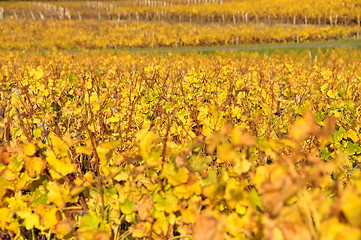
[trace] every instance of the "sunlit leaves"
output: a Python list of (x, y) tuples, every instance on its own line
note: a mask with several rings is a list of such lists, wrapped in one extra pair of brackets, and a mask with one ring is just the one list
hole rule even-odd
[[(107, 21), (85, 21), (79, 24), (75, 21), (39, 21), (13, 20), (9, 19), (2, 24), (2, 44), (1, 49), (36, 50), (57, 48), (58, 49), (94, 49), (134, 47), (164, 47), (185, 46), (222, 45), (230, 44), (280, 42), (289, 42), (297, 40), (302, 42), (312, 40), (328, 40), (349, 38), (357, 32), (357, 24), (346, 26), (342, 25), (332, 26), (315, 26), (314, 24), (302, 25), (295, 27), (291, 24), (271, 25), (256, 27), (255, 23), (251, 24), (224, 24), (220, 27), (215, 28), (208, 24), (195, 24), (191, 22), (184, 22), (180, 23), (161, 21), (156, 23), (144, 21), (117, 22)], [(218, 12), (214, 17), (218, 19), (225, 17), (234, 22), (238, 17), (238, 12), (247, 12), (254, 7), (254, 1), (242, 10), (238, 7), (231, 6), (219, 13), (219, 8), (225, 5), (214, 4), (213, 7), (199, 5), (198, 19), (210, 20), (211, 16)], [(301, 5), (287, 16), (282, 12), (282, 16), (278, 16), (278, 22), (287, 18), (289, 23), (296, 15), (298, 23), (307, 13), (303, 12), (305, 5)], [(257, 18), (265, 20), (272, 15), (262, 1), (259, 6)], [(176, 10), (170, 10), (174, 16), (173, 11), (177, 12), (176, 19), (182, 18), (194, 13), (194, 8), (197, 4), (191, 8), (187, 7), (180, 12)], [(353, 21), (341, 11), (337, 15), (347, 17), (349, 23), (357, 21), (356, 8), (348, 7), (347, 11), (352, 11)], [(313, 17), (315, 23), (322, 16), (324, 22), (331, 15), (328, 9)], [(86, 74), (85, 89), (90, 90), (93, 86), (92, 79), (87, 79), (90, 74)], [(29, 77), (36, 79), (41, 77), (41, 72), (37, 68), (32, 70), (33, 74)], [(169, 6), (157, 10), (153, 9), (149, 14), (154, 16), (159, 12), (169, 11)], [(144, 9), (132, 10), (128, 13), (124, 12), (127, 16), (144, 13)], [(284, 11), (281, 6), (291, 4), (283, 1), (275, 11)], [(106, 71), (110, 76), (114, 76), (114, 71), (107, 69)], [(345, 5), (339, 0), (339, 6), (354, 6), (350, 4)], [(11, 30), (19, 34), (6, 35)], [(226, 98), (223, 92), (220, 101)], [(310, 9), (314, 9), (314, 4), (310, 4)], [(204, 15), (204, 10), (208, 10), (208, 14)], [(249, 17), (254, 21), (255, 15)], [(330, 77), (325, 75), (325, 80)], [(33, 31), (25, 31), (30, 28)], [(272, 4), (270, 8), (275, 9)]]
[(122, 205), (120, 207), (121, 211), (125, 214), (128, 215), (132, 213), (133, 212), (133, 208), (135, 204), (133, 201), (130, 201), (126, 199)]
[(13, 213), (12, 213), (11, 209), (7, 208), (0, 208), (0, 229), (5, 229), (7, 222), (8, 224), (8, 219), (12, 218)]
[(252, 189), (249, 194), (250, 200), (254, 207), (259, 208), (261, 210), (263, 210), (263, 205), (261, 199), (261, 198), (257, 192), (255, 188), (252, 188)]
[(342, 210), (351, 226), (360, 228), (361, 226), (361, 197), (359, 192), (354, 191), (353, 192), (351, 188), (350, 191), (345, 192), (345, 193), (342, 198), (342, 203), (341, 210)]
[(68, 157), (58, 157), (55, 153), (51, 152), (48, 152), (48, 154), (46, 158), (46, 160), (51, 167), (49, 170), (49, 171), (53, 178), (58, 179), (70, 173), (72, 173), (75, 171), (75, 167), (71, 161)]
[(305, 112), (304, 114), (304, 118), (300, 118), (298, 119), (290, 126), (289, 133), (290, 138), (298, 142), (298, 141), (302, 141), (306, 139), (308, 135), (316, 131), (317, 127), (317, 126), (313, 117), (311, 113), (309, 112)]
[[(74, 239), (144, 238), (165, 239), (217, 236), (227, 239), (277, 238), (281, 239), (312, 238), (348, 239), (342, 232), (347, 230), (354, 239), (359, 234), (360, 158), (361, 149), (360, 145), (359, 108), (357, 104), (359, 83), (353, 78), (360, 68), (355, 62), (357, 52), (348, 59), (348, 65), (337, 61), (348, 52), (318, 53), (318, 61), (310, 61), (309, 54), (260, 56), (254, 54), (205, 56), (197, 54), (182, 56), (171, 54), (159, 58), (152, 55), (133, 56), (128, 54), (95, 58), (85, 55), (68, 58), (64, 55), (47, 55), (54, 63), (38, 58), (41, 71), (29, 60), (30, 68), (24, 68), (21, 76), (6, 64), (0, 65), (15, 76), (6, 75), (11, 91), (2, 90), (0, 102), (6, 109), (0, 128), (4, 129), (9, 125), (10, 139), (0, 149), (0, 229), (30, 239), (33, 231), (40, 235)], [(28, 88), (20, 89), (18, 79), (24, 80)], [(22, 59), (13, 57), (12, 61), (22, 63)], [(5, 100), (9, 96), (10, 106)], [(43, 95), (40, 90), (49, 92)]]
[(66, 219), (61, 220), (63, 221), (58, 222), (53, 231), (54, 231), (54, 233), (60, 237), (64, 237), (70, 234), (73, 230), (73, 225), (72, 227), (71, 222)]
[[(150, 156), (153, 145), (153, 143), (156, 139), (156, 135), (152, 132), (148, 131), (147, 129), (143, 129), (136, 134), (136, 136), (139, 140), (139, 143), (140, 153), (143, 159), (147, 160)], [(152, 165), (151, 161), (150, 164)]]
[(338, 96), (338, 92), (335, 90), (330, 89), (330, 90), (327, 91), (327, 95), (329, 98), (334, 99)]
[(129, 229), (132, 234), (133, 237), (138, 238), (142, 238), (147, 236), (149, 231), (151, 230), (151, 223), (149, 222), (140, 222), (134, 226), (131, 226), (130, 229)]
[(23, 146), (23, 150), (24, 154), (28, 156), (32, 156), (36, 153), (37, 149), (37, 147), (32, 143), (28, 143)]
[(80, 229), (78, 232), (78, 238), (81, 239), (109, 239), (110, 237), (111, 231), (110, 227), (99, 215), (94, 212), (90, 211), (87, 215), (81, 218), (80, 225), (79, 224)]
[(56, 215), (58, 210), (57, 209), (50, 206), (41, 204), (42, 205), (38, 205), (35, 209), (35, 211), (40, 217), (41, 221), (41, 225), (46, 229), (51, 229), (58, 224), (58, 220)]
[(31, 69), (29, 72), (30, 77), (33, 77), (36, 81), (42, 78), (44, 74), (43, 69), (40, 67), (35, 68), (37, 69)]
[(154, 203), (151, 197), (147, 195), (144, 195), (141, 200), (137, 203), (137, 205), (132, 208), (138, 212), (139, 219), (143, 221), (148, 219), (151, 216), (150, 211)]
[(76, 202), (78, 198), (71, 196), (70, 191), (70, 187), (66, 184), (62, 184), (62, 185), (56, 182), (49, 182), (46, 187), (48, 191), (47, 198), (47, 202), (49, 203), (53, 203), (57, 206), (59, 207), (63, 207), (68, 203)]
[(223, 239), (222, 225), (222, 223), (218, 216), (215, 215), (212, 211), (208, 210), (206, 210), (201, 213), (198, 217), (195, 223), (193, 236), (192, 236), (194, 240), (202, 240), (211, 239), (218, 240)]
[(175, 196), (180, 199), (187, 199), (191, 197), (191, 196), (200, 195), (202, 190), (199, 182), (196, 178), (194, 174), (190, 174), (189, 177), (188, 182), (184, 184), (178, 186), (174, 188), (174, 192), (173, 190)]
[(43, 158), (37, 157), (32, 157), (24, 156), (23, 161), (24, 159), (26, 169), (29, 176), (30, 177), (34, 178), (40, 175), (45, 168), (46, 168), (46, 164)]
[(198, 155), (194, 155), (189, 159), (190, 165), (195, 171), (198, 171), (203, 172), (203, 171), (208, 169), (208, 164), (212, 162), (213, 160), (214, 159), (210, 156), (203, 157)]
[(237, 174), (241, 174), (240, 175), (249, 171), (252, 165), (252, 164), (249, 160), (243, 159), (239, 159), (236, 163), (234, 169), (234, 170)]
[(187, 182), (188, 178), (189, 171), (184, 167), (182, 167), (178, 169), (174, 167), (171, 165), (166, 165), (163, 167), (163, 171), (162, 176), (166, 178), (169, 184), (173, 185), (171, 186), (176, 186)]
[(359, 141), (360, 137), (358, 136), (360, 136), (355, 130), (351, 129), (347, 132), (347, 133), (346, 137), (350, 138), (354, 143), (355, 141), (355, 143)]
[(178, 199), (172, 194), (170, 192), (166, 193), (160, 193), (162, 192), (153, 195), (154, 206), (153, 211), (163, 211), (168, 213), (172, 213), (178, 210), (179, 208), (178, 203)]

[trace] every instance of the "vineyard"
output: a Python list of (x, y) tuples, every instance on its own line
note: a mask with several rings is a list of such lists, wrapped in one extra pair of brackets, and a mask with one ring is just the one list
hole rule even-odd
[[(318, 1), (314, 0), (121, 0), (117, 1), (0, 1), (0, 239), (54, 240), (58, 239), (83, 240), (128, 240), (145, 239), (224, 240), (239, 239), (280, 240), (361, 240), (361, 67), (360, 34), (361, 0)], [(309, 46), (330, 46), (295, 51), (284, 48), (273, 51), (260, 50), (275, 46), (308, 46), (302, 42), (310, 42)], [(252, 51), (240, 51), (243, 44), (254, 47)], [(201, 53), (206, 47), (213, 50)]]
[(332, 27), (328, 26), (318, 27), (320, 26), (308, 27), (307, 29), (290, 26), (283, 26), (273, 27), (252, 25), (242, 26), (227, 25), (221, 26), (203, 25), (197, 26), (187, 23), (178, 23), (174, 24), (164, 23), (133, 22), (126, 24), (120, 24), (109, 22), (105, 23), (96, 21), (89, 22), (85, 22), (80, 25), (76, 22), (60, 21), (62, 22), (44, 21), (29, 22), (25, 20), (17, 21), (3, 21), (0, 31), (1, 50), (27, 50), (58, 49), (62, 50), (71, 49), (108, 49), (170, 47), (195, 46), (230, 45), (236, 45), (256, 43), (279, 43), (332, 40), (339, 39), (350, 39), (360, 36), (359, 26), (342, 26)]
[(142, 48), (200, 46), (252, 44), (302, 42), (313, 41), (361, 39), (360, 15), (361, 11), (361, 1), (317, 1), (313, 0), (301, 1), (287, 1), (283, 0), (271, 1), (219, 1), (194, 0), (190, 1), (177, 0), (157, 1), (63, 1), (23, 2), (12, 1), (0, 2), (0, 42), (0, 50), (25, 50), (30, 51), (48, 49), (109, 49)]
[(2, 239), (22, 238), (27, 239), (290, 239), (359, 239), (361, 223), (360, 119), (361, 65), (359, 51), (332, 50), (310, 57), (308, 53), (278, 54), (261, 56), (256, 53), (229, 53), (209, 55), (195, 54), (132, 54), (116, 55), (47, 53), (43, 55), (14, 53), (1, 56), (1, 130), (0, 225)]
[(160, 1), (150, 0), (138, 1), (70, 1), (60, 2), (56, 1), (32, 2), (5, 2), (0, 4), (3, 9), (0, 19), (9, 17), (30, 19), (34, 20), (39, 19), (55, 19), (82, 20), (87, 19), (130, 20), (162, 21), (197, 22), (210, 22), (214, 23), (218, 22), (247, 23), (257, 23), (264, 22), (269, 24), (274, 23), (304, 24), (351, 25), (360, 24), (361, 16), (361, 0), (343, 0), (328, 1), (306, 0), (301, 2), (296, 0), (257, 1), (249, 0), (232, 0), (166, 0)]

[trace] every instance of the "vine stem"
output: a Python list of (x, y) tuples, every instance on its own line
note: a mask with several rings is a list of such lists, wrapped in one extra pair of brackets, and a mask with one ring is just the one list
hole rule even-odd
[(98, 181), (98, 185), (97, 185), (99, 193), (100, 193), (101, 201), (101, 215), (104, 220), (104, 213), (105, 209), (104, 198), (103, 184), (100, 172), (100, 159), (96, 149), (96, 146), (93, 134), (87, 126), (86, 128), (90, 139), (94, 154), (95, 162), (95, 168), (96, 176)]

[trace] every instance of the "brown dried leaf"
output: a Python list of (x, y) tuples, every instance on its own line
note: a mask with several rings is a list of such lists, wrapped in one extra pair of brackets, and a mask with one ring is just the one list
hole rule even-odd
[(220, 228), (221, 223), (219, 219), (217, 219), (211, 211), (206, 210), (199, 215), (195, 223), (195, 225), (193, 231), (193, 239), (196, 240), (223, 240), (224, 238)]
[(139, 202), (134, 208), (135, 211), (138, 211), (138, 215), (140, 220), (147, 220), (151, 215), (150, 211), (153, 205), (153, 201), (151, 196), (144, 195), (142, 199)]
[(302, 118), (297, 119), (290, 127), (289, 130), (289, 138), (297, 142), (301, 142), (305, 140), (309, 135), (309, 134), (313, 133), (315, 134), (319, 132), (319, 128), (311, 112), (309, 111), (305, 111)]
[(107, 232), (99, 231), (101, 232), (98, 232), (94, 235), (93, 240), (109, 240), (110, 238)]
[(6, 165), (10, 163), (12, 159), (11, 160), (11, 155), (7, 148), (3, 147), (0, 147), (0, 163), (2, 163)]

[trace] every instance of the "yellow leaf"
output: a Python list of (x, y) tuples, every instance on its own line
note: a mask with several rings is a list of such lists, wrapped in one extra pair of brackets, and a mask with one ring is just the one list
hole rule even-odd
[(213, 200), (218, 200), (223, 197), (224, 191), (224, 185), (223, 185), (216, 183), (215, 184), (211, 184), (207, 186), (203, 187), (203, 193), (208, 199)]
[(189, 208), (189, 207), (185, 209), (184, 208), (181, 212), (182, 216), (182, 222), (186, 223), (190, 223), (192, 224), (194, 223), (196, 219), (197, 213), (194, 208)]
[(255, 143), (255, 139), (248, 133), (243, 132), (241, 129), (237, 128), (236, 128), (232, 130), (231, 134), (231, 138), (232, 144), (233, 144), (237, 146), (253, 146)]
[(327, 92), (327, 96), (333, 99), (337, 97), (338, 96), (338, 92), (335, 90), (329, 89)]
[(57, 208), (45, 205), (37, 205), (35, 209), (36, 213), (40, 215), (41, 219), (41, 223), (45, 228), (46, 229), (52, 229), (58, 222), (56, 215), (57, 209)]
[(44, 73), (42, 69), (40, 68), (42, 67), (38, 67), (35, 69), (33, 69), (29, 72), (32, 77), (36, 80), (38, 80), (43, 77)]
[(166, 235), (166, 234), (168, 230), (169, 222), (167, 218), (164, 213), (165, 212), (156, 211), (154, 214), (154, 218), (156, 219), (155, 223), (153, 227), (154, 231), (159, 235)]
[(108, 118), (107, 121), (111, 123), (119, 122), (119, 117), (111, 116), (113, 117)]
[(136, 226), (131, 226), (129, 229), (129, 230), (134, 238), (142, 238), (148, 236), (148, 234), (151, 228), (151, 223), (149, 222), (140, 222), (135, 225)]
[(76, 146), (76, 151), (79, 153), (90, 155), (91, 155), (93, 151), (92, 147), (88, 146), (78, 146), (77, 148)]
[(40, 175), (44, 169), (45, 169), (46, 165), (42, 158), (38, 157), (29, 157), (25, 156), (24, 159), (26, 170), (29, 176), (30, 177), (34, 178)]
[(298, 141), (300, 140), (304, 140), (308, 135), (310, 131), (309, 125), (305, 119), (297, 119), (291, 126), (289, 132), (289, 134), (290, 138)]
[(22, 149), (23, 149), (24, 154), (28, 156), (32, 156), (36, 153), (37, 149), (37, 147), (32, 143), (28, 143), (24, 145)]
[(320, 89), (323, 95), (324, 93), (325, 95), (326, 90), (327, 90), (329, 85), (327, 82), (326, 84), (322, 85)]
[(56, 233), (59, 237), (63, 237), (68, 234), (72, 232), (73, 228), (73, 224), (72, 224), (68, 221), (65, 219), (64, 219), (55, 226), (54, 233)]
[(50, 203), (54, 203), (56, 206), (60, 207), (65, 206), (66, 203), (76, 202), (77, 199), (72, 197), (70, 194), (70, 187), (67, 185), (66, 184), (62, 185), (56, 182), (49, 182), (46, 187), (49, 192), (48, 193), (48, 197), (47, 201)]
[(48, 156), (47, 155), (46, 160), (51, 167), (49, 170), (53, 178), (58, 179), (62, 177), (61, 175), (65, 176), (66, 175), (72, 173), (76, 171), (76, 169), (74, 165), (68, 157), (62, 157), (58, 159), (56, 155), (51, 151), (49, 151), (47, 152)]
[(153, 198), (154, 204), (154, 208), (158, 211), (163, 211), (168, 213), (172, 213), (177, 211), (179, 208), (178, 203), (178, 199), (170, 192), (165, 193), (167, 194), (162, 193), (156, 194), (154, 194)]
[(336, 217), (330, 217), (332, 218), (328, 219), (321, 223), (320, 229), (321, 239), (320, 237), (321, 240), (325, 239), (346, 240), (359, 240), (361, 235), (361, 231), (357, 228), (353, 228), (348, 225), (347, 225), (340, 223)]
[(303, 117), (298, 119), (290, 126), (289, 131), (289, 137), (297, 142), (300, 142), (306, 139), (311, 132), (317, 131), (317, 125), (310, 111), (306, 111), (303, 115)]
[(20, 177), (17, 181), (14, 187), (15, 190), (20, 190), (24, 188), (24, 187), (30, 183), (28, 182), (32, 180), (32, 178), (26, 173), (28, 172), (24, 172), (24, 173), (20, 175)]
[(29, 230), (33, 229), (34, 227), (36, 228), (40, 228), (40, 220), (39, 215), (38, 215), (34, 213), (30, 213), (24, 220), (24, 224), (26, 229)]
[(22, 208), (21, 210), (17, 211), (17, 214), (20, 218), (24, 219), (24, 225), (27, 230), (29, 230), (35, 227), (39, 228), (40, 224), (40, 220), (39, 215), (36, 214), (32, 212), (33, 211), (29, 208)]
[(69, 135), (65, 135), (63, 138), (63, 142), (64, 140), (69, 148), (70, 147), (74, 145), (79, 142), (79, 140), (71, 138)]
[[(85, 173), (83, 177), (87, 182), (92, 183), (94, 182), (94, 177), (92, 173), (92, 172), (89, 171)], [(126, 179), (128, 179), (128, 174), (127, 177)], [(119, 179), (118, 181), (120, 181)]]
[(267, 182), (265, 181), (269, 180), (270, 175), (269, 174), (269, 169), (265, 166), (260, 166), (256, 168), (256, 173), (254, 177), (253, 178), (253, 182), (258, 190), (260, 190), (263, 182)]
[(19, 177), (19, 173), (15, 173), (9, 169), (7, 168), (1, 172), (0, 175), (1, 176), (6, 180), (8, 181), (12, 181), (18, 179)]
[(289, 139), (278, 139), (278, 142), (282, 144), (283, 145), (288, 146), (286, 147), (296, 148), (297, 146), (297, 144), (293, 141)]
[(355, 227), (361, 228), (361, 196), (351, 191), (344, 191), (342, 198), (342, 203), (341, 208), (347, 219), (350, 224)]
[(116, 148), (121, 144), (121, 140), (118, 140), (114, 141), (109, 141), (101, 142), (98, 147), (101, 148), (109, 150), (112, 150)]
[(8, 222), (10, 218), (11, 219), (13, 215), (12, 210), (8, 208), (0, 208), (0, 229), (5, 229), (5, 226)]
[(180, 199), (183, 198), (183, 199), (187, 199), (195, 195), (200, 195), (201, 193), (201, 186), (198, 180), (194, 175), (195, 174), (189, 174), (189, 178), (187, 183), (185, 184), (180, 185), (174, 188), (173, 192), (176, 197)]
[(50, 134), (49, 135), (49, 140), (51, 143), (56, 154), (58, 154), (62, 156), (67, 156), (67, 152), (68, 146), (67, 148), (66, 142), (56, 135), (52, 133)]
[(226, 201), (227, 199), (227, 204), (232, 208), (234, 209), (235, 208), (237, 203), (241, 200), (243, 196), (243, 192), (244, 192), (242, 187), (237, 181), (232, 178), (230, 178), (227, 182), (224, 198)]
[(121, 142), (121, 140), (117, 140), (119, 141), (113, 141), (103, 142), (99, 144), (96, 148), (99, 157), (100, 163), (100, 165), (106, 176), (107, 175), (109, 174), (109, 170), (106, 167), (110, 159), (115, 148), (119, 146)]
[(171, 165), (167, 164), (168, 165), (164, 165), (162, 176), (164, 177), (169, 181), (167, 182), (173, 186), (176, 186), (187, 182), (188, 178), (188, 174), (189, 172), (187, 168), (183, 167), (176, 169)]
[(212, 134), (214, 131), (206, 124), (202, 126), (202, 134), (207, 137), (212, 135)]
[(93, 81), (89, 80), (85, 82), (85, 88), (88, 90), (92, 89), (92, 85), (93, 87), (92, 82)]
[(245, 173), (249, 171), (252, 165), (253, 164), (249, 161), (245, 159), (242, 160), (238, 161), (237, 160), (236, 166), (235, 164), (234, 170), (237, 174), (241, 174)]
[(137, 133), (136, 136), (139, 141), (140, 155), (141, 155), (143, 159), (147, 159), (149, 156), (151, 152), (153, 146), (153, 142), (156, 140), (156, 136), (153, 132), (149, 131), (145, 128), (144, 128)]
[(234, 158), (235, 160), (235, 156), (236, 156), (231, 144), (222, 144), (218, 146), (217, 151), (217, 160), (222, 163), (223, 162), (233, 162)]
[(359, 141), (360, 138), (359, 137), (357, 133), (357, 132), (352, 129), (350, 129), (347, 133), (345, 137), (348, 138), (352, 139), (353, 142), (355, 142)]

